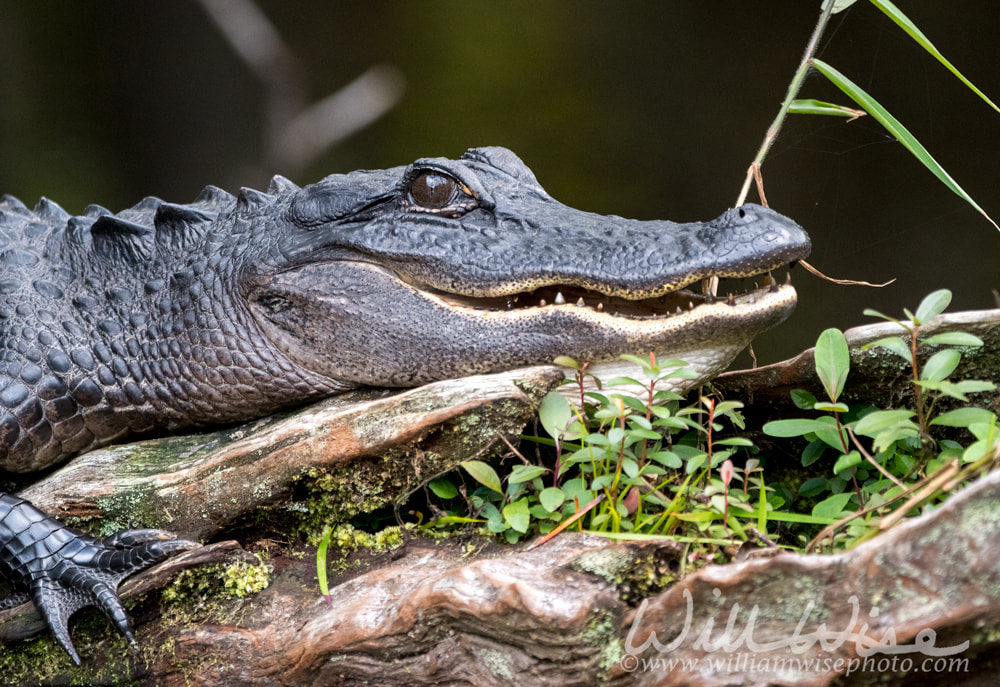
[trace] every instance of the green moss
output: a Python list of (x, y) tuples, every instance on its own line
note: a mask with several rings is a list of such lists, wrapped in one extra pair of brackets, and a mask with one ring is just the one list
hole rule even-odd
[(617, 637), (617, 623), (612, 613), (595, 609), (583, 632), (579, 636), (579, 642), (600, 648), (599, 669), (598, 678), (603, 681), (607, 680), (609, 672), (621, 659), (624, 655), (624, 645), (622, 640)]
[(133, 684), (133, 676), (142, 660), (130, 652), (123, 638), (108, 627), (106, 617), (92, 609), (76, 617), (71, 626), (76, 648), (83, 664), (77, 668), (48, 631), (29, 640), (5, 646), (0, 650), (0, 675), (3, 675), (2, 684), (67, 684), (80, 685), (103, 684), (125, 685)]
[(241, 598), (257, 593), (267, 588), (270, 584), (272, 567), (264, 562), (259, 554), (255, 554), (260, 562), (254, 565), (241, 561), (227, 567), (222, 571), (222, 579), (224, 588), (230, 595)]
[(483, 649), (478, 652), (483, 663), (492, 674), (499, 678), (506, 680), (512, 680), (514, 676), (504, 653), (493, 649)]
[(621, 575), (633, 564), (634, 556), (627, 548), (608, 548), (587, 552), (577, 557), (572, 564), (575, 569), (602, 577), (611, 584), (618, 584), (621, 580)]
[(164, 605), (176, 608), (191, 604), (201, 607), (209, 600), (228, 597), (241, 599), (265, 589), (270, 583), (272, 568), (259, 554), (255, 554), (259, 563), (253, 564), (243, 561), (237, 561), (228, 565), (203, 566), (181, 572), (176, 579), (162, 590), (161, 597)]
[[(404, 541), (403, 528), (396, 526), (388, 527), (374, 534), (356, 528), (349, 524), (335, 525), (331, 539), (331, 544), (344, 553), (349, 553), (361, 550), (368, 550), (374, 553), (380, 553), (398, 548)], [(322, 539), (321, 535), (318, 539)]]
[(677, 575), (670, 572), (668, 559), (673, 553), (667, 549), (660, 549), (638, 556), (626, 548), (608, 548), (583, 554), (574, 560), (572, 566), (579, 571), (596, 575), (617, 586), (623, 600), (632, 603), (638, 603), (641, 599), (654, 595), (667, 587), (677, 579)]

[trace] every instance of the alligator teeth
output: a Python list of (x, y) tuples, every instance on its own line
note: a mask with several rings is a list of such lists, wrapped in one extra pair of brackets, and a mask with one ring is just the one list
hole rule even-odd
[(604, 308), (604, 304), (599, 302), (596, 308), (598, 312), (603, 312)]
[(713, 276), (702, 280), (702, 293), (707, 296), (716, 297), (719, 283), (719, 277)]
[(540, 299), (539, 303), (539, 307), (545, 307), (547, 304), (546, 300), (544, 299)]
[(562, 293), (558, 291), (555, 297), (554, 302), (556, 305), (561, 305), (566, 303), (565, 299)]
[(577, 308), (578, 307), (583, 307), (585, 306), (585, 302), (583, 297), (581, 296), (576, 303)]
[(681, 314), (682, 312), (682, 310), (680, 306), (677, 306), (675, 312), (675, 314)]
[(736, 304), (735, 299), (732, 293), (729, 293), (728, 296), (727, 300), (727, 304), (731, 306), (735, 306)]

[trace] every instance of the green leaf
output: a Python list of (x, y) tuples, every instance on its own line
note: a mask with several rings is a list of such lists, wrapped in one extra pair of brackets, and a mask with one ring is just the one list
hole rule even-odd
[(951, 349), (946, 349), (937, 352), (926, 361), (920, 376), (920, 380), (935, 382), (939, 382), (947, 378), (957, 367), (961, 359), (961, 355), (957, 350)]
[(615, 474), (607, 473), (596, 477), (591, 484), (591, 490), (596, 491), (600, 491), (608, 487), (615, 480)]
[(803, 451), (801, 458), (801, 463), (803, 467), (808, 467), (822, 456), (826, 449), (826, 443), (818, 439), (809, 443)]
[(821, 518), (827, 518), (833, 520), (839, 519), (852, 495), (849, 491), (839, 494), (835, 494), (816, 504), (812, 510), (812, 515)]
[(752, 447), (754, 443), (750, 440), (742, 437), (734, 437), (730, 438), (713, 441), (715, 445), (724, 445), (735, 446)]
[(502, 511), (505, 522), (514, 530), (520, 533), (526, 533), (530, 523), (530, 515), (528, 502), (527, 498), (522, 498), (505, 506)]
[(647, 387), (646, 383), (642, 382), (630, 377), (621, 376), (608, 379), (604, 384), (609, 387), (633, 385), (643, 388)]
[(884, 411), (876, 411), (869, 413), (857, 421), (853, 426), (855, 433), (867, 436), (873, 436), (884, 429), (898, 425), (907, 421), (916, 414), (912, 411), (906, 410), (886, 410)]
[(637, 462), (630, 458), (622, 458), (622, 469), (628, 477), (635, 478), (639, 472), (639, 467)]
[(842, 427), (838, 433), (835, 420), (831, 416), (831, 422), (827, 423), (825, 428), (816, 430), (815, 435), (829, 446), (839, 452), (843, 452), (848, 444), (848, 438), (846, 429)]
[(669, 468), (676, 469), (682, 467), (683, 463), (680, 457), (672, 451), (658, 451), (647, 454), (649, 458), (658, 462)]
[(557, 439), (566, 435), (567, 425), (574, 414), (569, 402), (563, 395), (557, 392), (550, 392), (542, 399), (538, 412), (540, 421), (548, 434)]
[(886, 337), (863, 345), (861, 349), (866, 350), (872, 347), (880, 347), (888, 350), (907, 361), (910, 361), (912, 352), (908, 344), (898, 337)]
[(916, 312), (915, 317), (918, 324), (925, 324), (935, 317), (943, 312), (951, 302), (952, 294), (949, 289), (941, 289), (931, 293), (924, 297)]
[(744, 407), (743, 403), (739, 401), (725, 401), (716, 403), (714, 412), (715, 412), (716, 417), (722, 414), (728, 414), (732, 411)]
[(822, 430), (828, 429), (830, 424), (821, 420), (807, 419), (791, 419), (787, 420), (777, 420), (766, 423), (763, 427), (764, 433), (770, 436), (779, 437), (790, 437), (799, 436)]
[(979, 212), (1000, 231), (996, 224), (984, 211), (937, 162), (914, 136), (880, 104), (850, 79), (830, 65), (814, 57), (812, 61), (813, 66), (869, 113), (945, 185)]
[(500, 480), (494, 469), (489, 465), (481, 461), (466, 461), (459, 463), (476, 481), (493, 491), (503, 494)]
[(996, 385), (992, 382), (981, 380), (963, 380), (954, 385), (958, 390), (964, 393), (975, 393), (979, 392), (992, 391), (996, 389)]
[[(968, 87), (996, 111), (1000, 114), (1000, 108), (975, 86), (962, 74), (940, 53), (929, 39), (889, 0), (870, 0), (877, 7), (898, 25), (920, 45)], [(839, 11), (835, 8), (834, 12)]]
[[(640, 428), (647, 431), (652, 430), (652, 426), (649, 420), (647, 420), (644, 416), (636, 415), (629, 417), (628, 422), (629, 426), (633, 428)], [(651, 438), (660, 438), (659, 435)]]
[(966, 402), (970, 401), (965, 394), (995, 390), (996, 386), (991, 382), (976, 380), (965, 380), (955, 383), (945, 380), (934, 382), (921, 380), (916, 383), (925, 389), (938, 391), (945, 395)]
[(845, 413), (849, 411), (849, 407), (843, 403), (817, 402), (812, 409), (823, 412), (840, 412)]
[(974, 423), (990, 422), (995, 415), (991, 412), (982, 408), (968, 407), (949, 411), (931, 420), (930, 425), (939, 425), (955, 427), (968, 427)]
[(545, 467), (526, 465), (518, 465), (513, 468), (508, 478), (508, 483), (513, 484), (531, 481), (549, 471)]
[(814, 477), (816, 478), (811, 478), (802, 483), (799, 488), (799, 494), (807, 498), (815, 496), (828, 489), (828, 479), (821, 477)]
[(874, 309), (867, 308), (863, 310), (863, 314), (866, 316), (876, 317), (884, 320), (898, 324), (909, 332), (909, 327), (895, 318), (886, 315)]
[(833, 469), (833, 474), (838, 474), (862, 463), (864, 459), (858, 451), (851, 451), (850, 453), (841, 456), (837, 461)]
[(563, 503), (567, 499), (563, 490), (557, 487), (549, 487), (539, 492), (539, 501), (544, 508), (550, 512), (555, 512)]
[(985, 345), (982, 339), (970, 333), (957, 331), (955, 332), (947, 332), (931, 336), (923, 340), (923, 343), (938, 345), (954, 345), (978, 347)]
[(568, 367), (578, 370), (580, 369), (579, 363), (572, 358), (565, 356), (558, 356), (553, 360), (553, 364)]
[(849, 352), (846, 340), (842, 332), (835, 328), (830, 328), (821, 333), (817, 341), (814, 353), (816, 371), (830, 399), (836, 402), (843, 389), (849, 371), (850, 361)]
[(817, 402), (816, 397), (811, 393), (802, 389), (793, 389), (790, 393), (791, 401), (792, 399), (794, 405), (800, 409), (807, 410), (811, 410)]
[(821, 115), (846, 117), (852, 119), (868, 114), (863, 111), (823, 101), (812, 99), (798, 99), (791, 102), (788, 112), (792, 114)]
[(452, 482), (444, 478), (438, 478), (428, 482), (428, 487), (437, 497), (444, 499), (451, 499), (458, 495), (458, 490)]

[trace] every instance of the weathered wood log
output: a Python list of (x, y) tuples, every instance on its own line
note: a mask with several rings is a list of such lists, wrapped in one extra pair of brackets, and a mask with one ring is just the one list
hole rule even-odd
[(562, 379), (562, 373), (553, 367), (536, 367), (511, 372), (445, 381), (389, 396), (384, 392), (360, 392), (334, 398), (284, 417), (271, 418), (211, 434), (156, 439), (89, 452), (20, 493), (42, 509), (79, 523), (94, 518), (104, 522), (100, 532), (109, 534), (124, 527), (151, 527), (168, 530), (185, 539), (203, 540), (214, 536), (241, 516), (257, 508), (282, 502), (296, 485), (316, 470), (329, 471), (328, 485), (341, 486), (332, 498), (342, 504), (342, 520), (396, 502), (434, 477), (502, 443), (499, 436), (516, 437), (532, 416), (541, 398)]
[[(772, 558), (704, 568), (658, 593), (654, 592), (672, 580), (683, 547), (672, 542), (617, 543), (570, 532), (539, 548), (485, 546), (470, 557), (469, 540), (413, 541), (402, 550), (374, 559), (375, 568), (332, 588), (332, 609), (317, 595), (310, 561), (284, 560), (270, 587), (253, 598), (220, 601), (213, 615), (191, 623), (163, 623), (154, 616), (137, 625), (144, 659), (124, 666), (104, 663), (107, 650), (89, 660), (75, 678), (92, 685), (128, 679), (147, 685), (409, 685), (706, 685), (766, 684), (827, 685), (943, 684), (986, 679), (997, 674), (1000, 631), (1000, 471), (988, 475), (944, 505), (846, 553), (835, 555), (778, 555)], [(668, 649), (657, 651), (653, 634)]]

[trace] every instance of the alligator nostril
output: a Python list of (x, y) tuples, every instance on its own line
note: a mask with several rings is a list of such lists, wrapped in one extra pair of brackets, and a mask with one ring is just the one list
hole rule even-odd
[(743, 208), (741, 206), (738, 210), (739, 216), (741, 219), (745, 217), (746, 214)]

